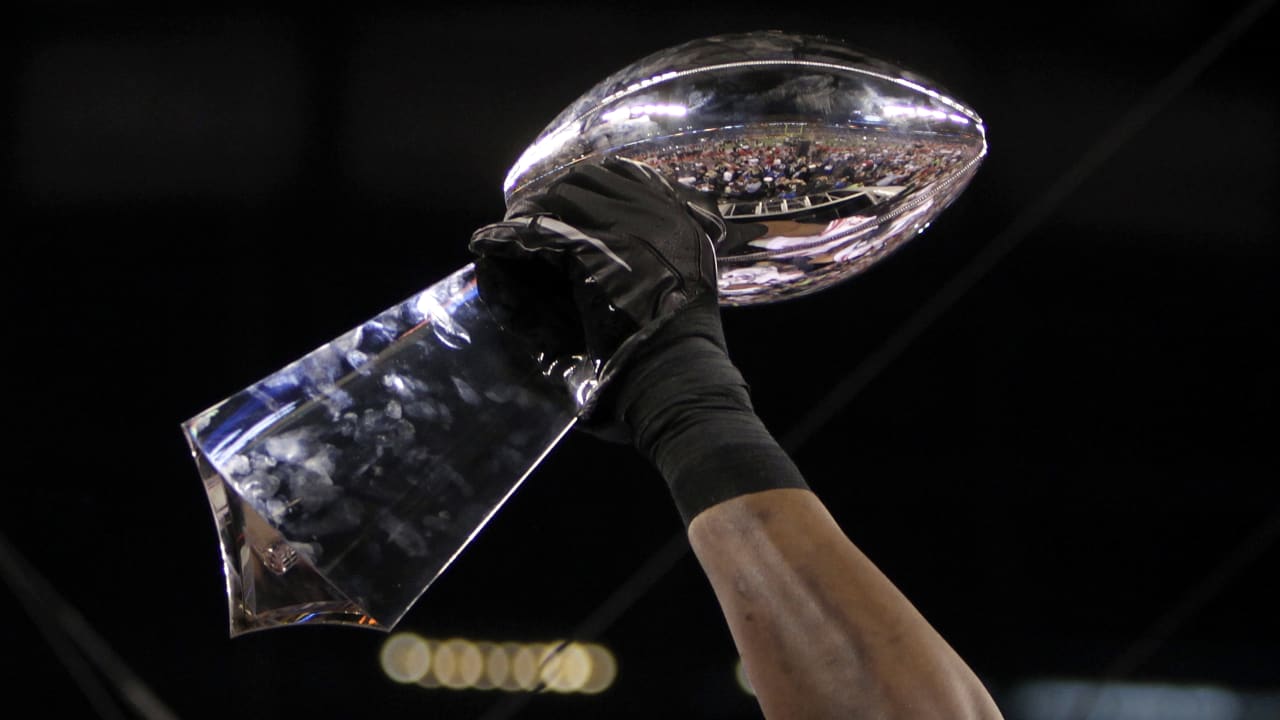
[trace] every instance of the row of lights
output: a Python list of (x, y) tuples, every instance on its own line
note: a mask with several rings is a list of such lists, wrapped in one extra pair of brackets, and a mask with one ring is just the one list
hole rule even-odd
[[(411, 633), (397, 633), (385, 642), (380, 655), (384, 672), (394, 681), (428, 687), (526, 692), (545, 690), (553, 692), (595, 694), (605, 691), (616, 679), (617, 665), (612, 653), (601, 645), (572, 642), (534, 643), (497, 643), (462, 639), (430, 640)], [(1092, 716), (1130, 720), (1187, 718), (1229, 720), (1253, 715), (1243, 708), (1256, 699), (1258, 707), (1280, 708), (1280, 695), (1272, 694), (1251, 698), (1224, 688), (1210, 686), (1042, 681), (1027, 683), (1015, 689), (1009, 702), (1025, 717), (1047, 720), (1065, 719), (1071, 711), (1084, 704), (1093, 708)], [(740, 658), (733, 668), (738, 687), (747, 695), (755, 695)], [(1269, 716), (1266, 710), (1256, 716)]]
[(621, 107), (601, 115), (601, 119), (607, 122), (619, 122), (640, 119), (647, 119), (654, 115), (670, 117), (685, 117), (688, 112), (687, 107), (676, 104), (640, 104), (636, 105)]
[(441, 640), (424, 638), (412, 633), (395, 633), (382, 646), (380, 661), (384, 673), (396, 682), (432, 688), (491, 690), (514, 692), (549, 691), (561, 693), (597, 694), (604, 691), (613, 683), (617, 673), (616, 660), (609, 650), (597, 644), (570, 642), (535, 643), (490, 642), (456, 638)]
[(936, 109), (916, 106), (888, 105), (883, 108), (884, 117), (893, 117), (904, 116), (918, 118), (925, 118), (941, 120), (945, 119), (958, 124), (967, 124), (971, 122), (969, 118), (956, 113), (948, 113)]

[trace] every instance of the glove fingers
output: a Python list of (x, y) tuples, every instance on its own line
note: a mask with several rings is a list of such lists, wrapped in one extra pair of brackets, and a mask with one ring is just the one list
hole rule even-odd
[(570, 187), (576, 187), (591, 191), (601, 196), (615, 200), (625, 200), (632, 203), (645, 196), (653, 198), (671, 197), (670, 187), (658, 173), (637, 162), (610, 157), (598, 165), (584, 165), (574, 169), (552, 193)]
[[(689, 239), (690, 223), (714, 242), (719, 242), (724, 234), (723, 222), (714, 211), (688, 207), (673, 196), (653, 203), (636, 203), (634, 189), (630, 198), (616, 200), (576, 184), (564, 183), (539, 201), (539, 205), (553, 213), (556, 217), (590, 237), (589, 243), (602, 253), (585, 253), (581, 259), (589, 274), (601, 281), (613, 270), (620, 267), (644, 277), (655, 278), (674, 271), (681, 284), (695, 279), (704, 270), (702, 258), (707, 249), (705, 240)], [(624, 283), (613, 288), (620, 305), (638, 312)], [(707, 256), (714, 277), (714, 253)], [(672, 242), (673, 238), (682, 237), (692, 241)]]
[(586, 232), (609, 230), (636, 212), (635, 206), (624, 200), (617, 199), (592, 187), (586, 187), (567, 183), (555, 188), (539, 200), (539, 205), (545, 208), (557, 218)]
[(526, 232), (525, 227), (529, 221), (525, 220), (509, 220), (484, 226), (474, 232), (468, 244), (469, 249), (475, 254), (482, 257), (518, 258), (528, 255), (531, 251), (525, 247), (526, 242), (522, 237)]
[(469, 249), (477, 255), (513, 259), (526, 259), (536, 256), (542, 256), (549, 262), (558, 263), (560, 257), (573, 246), (573, 240), (543, 225), (543, 216), (539, 216), (515, 218), (483, 227), (474, 233), (469, 243)]
[[(681, 202), (672, 197), (645, 204), (637, 203), (635, 191), (631, 195), (616, 199), (591, 189), (570, 184), (565, 184), (557, 188), (539, 203), (559, 219), (609, 243), (629, 242), (634, 238), (659, 238), (663, 240), (678, 236), (691, 214)], [(701, 223), (703, 218), (697, 217), (695, 221)]]
[(601, 167), (615, 174), (619, 174), (656, 191), (660, 188), (671, 194), (675, 194), (676, 190), (662, 173), (651, 166), (641, 162), (617, 156), (609, 156), (601, 163)]

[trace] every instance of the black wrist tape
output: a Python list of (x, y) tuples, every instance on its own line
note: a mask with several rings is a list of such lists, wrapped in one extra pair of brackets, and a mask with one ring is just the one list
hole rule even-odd
[(679, 327), (663, 327), (619, 380), (618, 410), (632, 430), (635, 447), (652, 462), (666, 480), (686, 527), (699, 512), (739, 495), (777, 488), (808, 488), (799, 471), (753, 411), (746, 382), (727, 356), (717, 316), (682, 315), (673, 320)]

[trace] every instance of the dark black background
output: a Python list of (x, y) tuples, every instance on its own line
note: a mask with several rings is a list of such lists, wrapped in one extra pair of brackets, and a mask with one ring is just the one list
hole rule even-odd
[[(10, 391), (0, 532), (74, 605), (139, 676), (181, 717), (478, 717), (504, 697), (493, 693), (431, 691), (392, 684), (376, 667), (382, 636), (350, 629), (294, 628), (228, 640), (220, 563), (207, 504), (178, 423), (465, 263), (470, 230), (502, 216), (501, 180), (510, 162), (560, 109), (606, 74), (649, 52), (706, 34), (769, 28), (832, 34), (938, 80), (985, 117), (992, 153), (968, 191), (919, 239), (865, 275), (815, 297), (724, 313), (728, 337), (766, 423), (783, 436), (922, 306), (946, 311), (794, 453), (796, 461), (850, 535), (912, 599), (1002, 699), (1023, 680), (1061, 677), (1217, 684), (1257, 693), (1280, 688), (1276, 528), (1277, 210), (1277, 91), (1263, 66), (1274, 58), (1275, 12), (1258, 21), (1167, 103), (1147, 96), (1241, 7), (1241, 2), (1090, 2), (1012, 10), (971, 3), (570, 3), (438, 7), (377, 1), (359, 4), (21, 3), (6, 25), (5, 387)], [(575, 434), (561, 446), (402, 623), (423, 636), (535, 641), (565, 636), (681, 527), (660, 479), (627, 450)], [(753, 704), (733, 683), (734, 650), (705, 580), (687, 555), (599, 637), (619, 656), (619, 682), (602, 697), (534, 697), (519, 717), (753, 717)], [(5, 695), (85, 717), (93, 710), (12, 594), (1, 590)], [(1128, 110), (1156, 111), (955, 303), (931, 304), (935, 293), (1091, 151)]]

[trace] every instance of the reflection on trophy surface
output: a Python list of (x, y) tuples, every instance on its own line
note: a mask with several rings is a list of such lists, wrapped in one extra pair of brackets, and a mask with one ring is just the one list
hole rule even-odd
[(721, 213), (729, 220), (761, 223), (768, 229), (741, 247), (718, 247), (724, 269), (720, 291), (726, 305), (762, 302), (816, 290), (857, 273), (893, 247), (878, 234), (889, 210), (903, 207), (894, 200), (912, 198), (917, 207), (896, 211), (906, 218), (883, 229), (898, 243), (907, 237), (900, 231), (930, 209), (930, 202), (919, 198), (918, 189), (961, 174), (980, 157), (980, 149), (966, 144), (962, 138), (928, 140), (893, 137), (883, 133), (829, 135), (796, 127), (794, 135), (761, 136), (744, 134), (695, 147), (694, 152), (651, 153), (634, 157), (657, 168), (680, 185), (715, 196)]
[[(598, 389), (597, 370), (585, 362), (559, 366), (550, 377), (490, 314), (477, 292), (473, 266), (467, 266), (191, 419), (183, 426), (209, 495), (220, 533), (233, 634), (296, 623), (338, 623), (390, 629), (462, 550), (567, 431)], [(504, 183), (509, 203), (552, 182), (573, 166), (615, 155), (646, 163), (674, 184), (705, 196), (726, 220), (745, 228), (717, 247), (721, 304), (746, 305), (800, 297), (858, 274), (921, 231), (963, 190), (986, 155), (985, 130), (977, 114), (927, 80), (829, 39), (770, 32), (706, 38), (656, 53), (608, 77), (568, 107), (520, 156)]]
[(768, 32), (701, 39), (648, 57), (607, 78), (561, 113), (517, 161), (505, 183), (508, 198), (543, 185), (573, 165), (614, 153), (658, 168), (670, 181), (710, 196), (730, 222), (755, 224), (761, 236), (740, 247), (719, 247), (722, 304), (741, 305), (775, 301), (816, 291), (859, 273), (922, 229), (963, 190), (986, 154), (985, 128), (977, 114), (924, 79), (827, 38)]

